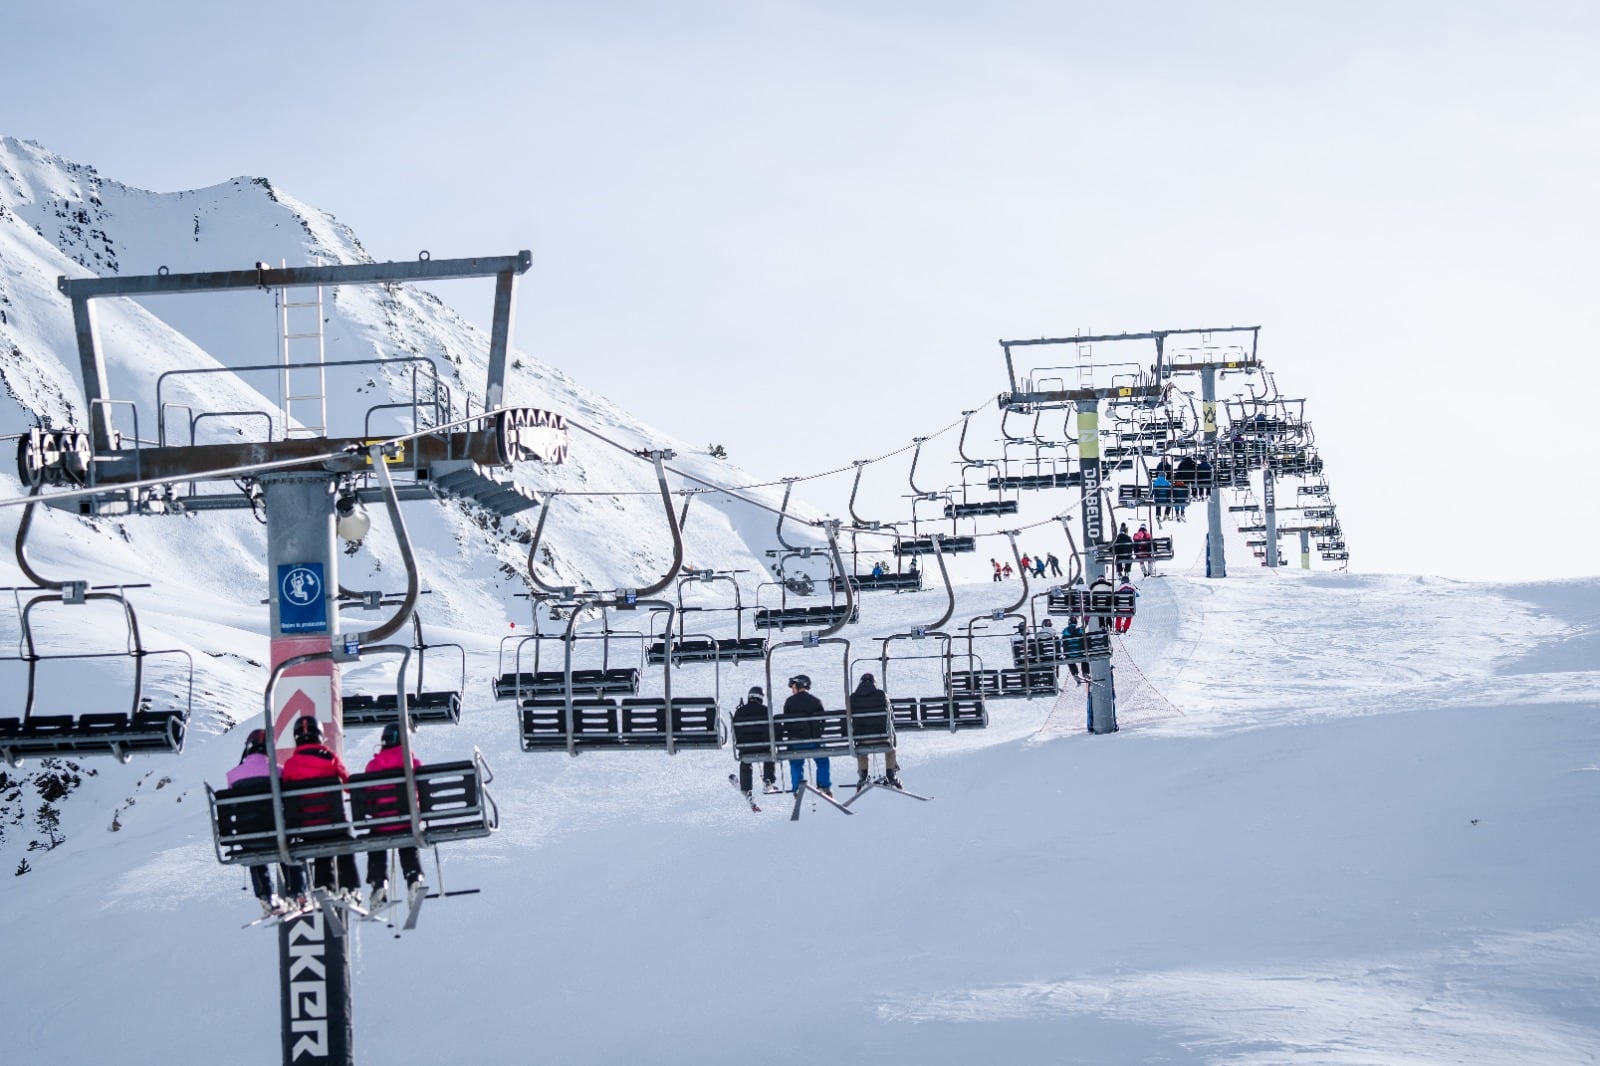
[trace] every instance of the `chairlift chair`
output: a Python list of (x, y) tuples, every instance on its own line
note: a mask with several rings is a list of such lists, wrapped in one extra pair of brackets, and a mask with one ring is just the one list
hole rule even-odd
[[(417, 724), (440, 723), (457, 724), (460, 718), (467, 660), (463, 646), (455, 642), (427, 643), (424, 638), (419, 615), (413, 610), (411, 617), (413, 632), (413, 648), (417, 653), (417, 676), (414, 690), (406, 694), (406, 706), (411, 720)], [(398, 721), (398, 694), (390, 692), (372, 694), (341, 694), (342, 721), (345, 727), (381, 726)], [(459, 683), (455, 688), (429, 691), (425, 686), (425, 665), (427, 650), (451, 647), (457, 651)]]
[[(486, 788), (494, 777), (476, 748), (471, 759), (412, 766), (409, 729), (401, 729), (402, 765), (398, 770), (353, 774), (347, 784), (334, 779), (292, 784), (280, 781), (276, 744), (268, 744), (271, 773), (230, 788), (206, 787), (216, 857), (220, 863), (255, 865), (276, 861), (288, 864), (326, 856), (392, 848), (408, 844), (423, 848), (451, 841), (485, 837), (498, 828), (498, 810)], [(334, 658), (331, 651), (291, 657), (273, 669), (266, 687), (264, 714), (269, 736), (273, 732), (275, 686), (287, 670), (309, 662)], [(400, 654), (403, 658), (396, 681), (395, 706), (408, 695), (405, 689), (406, 663), (414, 649), (401, 645), (363, 646), (362, 654)], [(306, 813), (316, 809), (315, 822)]]
[[(0, 717), (0, 755), (13, 767), (29, 756), (112, 756), (125, 763), (133, 754), (178, 753), (182, 750), (192, 710), (193, 682), (193, 656), (181, 649), (152, 649), (144, 647), (134, 608), (120, 592), (92, 591), (80, 583), (62, 583), (62, 588), (31, 597), (26, 603), (17, 602), (20, 627), (18, 655), (0, 658), (26, 664), (28, 682), (20, 717)], [(128, 658), (132, 664), (131, 688), (126, 710), (104, 710), (62, 714), (39, 713), (41, 670), (57, 664), (82, 664)], [(126, 627), (125, 650), (101, 652), (40, 652), (34, 611), (53, 604), (82, 605), (90, 602), (113, 603), (120, 607)], [(184, 661), (180, 699), (155, 707), (155, 698), (146, 692), (145, 660), (157, 657), (178, 656)], [(23, 590), (13, 589), (14, 597)]]
[[(720, 572), (707, 569), (691, 572), (677, 581), (677, 610), (678, 630), (675, 639), (670, 631), (664, 632), (661, 639), (651, 643), (647, 650), (647, 663), (662, 664), (668, 653), (668, 640), (672, 641), (670, 653), (674, 664), (737, 662), (765, 659), (766, 639), (758, 636), (746, 637), (742, 631), (744, 611), (739, 583), (734, 575), (737, 571)], [(689, 611), (730, 611), (734, 613), (736, 633), (732, 638), (721, 638), (705, 634), (690, 634), (685, 631)], [(684, 601), (684, 588), (689, 585), (708, 585), (725, 581), (734, 588), (733, 607), (688, 607)]]
[[(524, 752), (563, 751), (573, 756), (589, 750), (663, 750), (672, 755), (681, 750), (721, 747), (726, 739), (715, 697), (694, 696), (678, 697), (672, 693), (672, 662), (663, 661), (663, 694), (659, 696), (637, 696), (637, 685), (619, 700), (603, 694), (579, 695), (575, 684), (559, 692), (525, 696), (518, 699), (521, 745)], [(675, 606), (671, 601), (637, 599), (626, 603), (629, 609), (645, 609), (669, 615), (663, 631), (670, 633)], [(569, 618), (564, 640), (570, 654), (578, 615), (575, 611)]]

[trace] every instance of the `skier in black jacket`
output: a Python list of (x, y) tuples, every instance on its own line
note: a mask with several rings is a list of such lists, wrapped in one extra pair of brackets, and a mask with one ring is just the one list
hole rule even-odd
[[(745, 698), (734, 710), (732, 718), (736, 753), (745, 748), (764, 748), (769, 746), (771, 735), (768, 728), (769, 711), (764, 701), (764, 692), (760, 686), (753, 686)], [(762, 766), (764, 793), (780, 792), (776, 784), (776, 764), (772, 761), (763, 761)], [(739, 769), (739, 787), (750, 798), (753, 785), (752, 763), (741, 761)]]
[[(863, 673), (849, 701), (852, 731), (856, 740), (880, 740), (889, 733), (888, 701), (884, 691), (876, 686), (873, 673)], [(898, 777), (898, 763), (893, 746), (885, 754), (886, 775), (885, 782), (896, 789), (903, 788)], [(858, 791), (867, 786), (869, 779), (869, 755), (857, 755), (858, 779), (855, 786)]]
[(1124, 579), (1130, 577), (1134, 554), (1134, 546), (1132, 538), (1128, 532), (1126, 523), (1123, 523), (1112, 545), (1112, 551), (1117, 571), (1117, 576)]
[[(822, 735), (825, 712), (823, 705), (810, 691), (811, 681), (806, 674), (798, 674), (789, 679), (791, 694), (784, 704), (781, 723), (784, 739), (813, 743), (795, 745), (800, 748), (816, 747)], [(818, 757), (813, 760), (816, 765), (816, 787), (831, 798), (831, 771), (829, 757)], [(804, 777), (804, 758), (789, 759), (792, 791), (800, 791)]]

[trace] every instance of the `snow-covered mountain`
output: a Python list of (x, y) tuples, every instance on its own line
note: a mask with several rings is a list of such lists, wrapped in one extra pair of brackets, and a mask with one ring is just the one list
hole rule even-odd
[[(1415, 577), (1264, 571), (1229, 528), (1229, 580), (1203, 578), (1203, 522), (1174, 527), (1179, 556), (1164, 576), (1142, 580), (1138, 619), (1115, 653), (1121, 733), (1085, 736), (1083, 696), (993, 702), (987, 730), (900, 738), (904, 778), (928, 803), (873, 791), (846, 817), (812, 807), (791, 824), (786, 796), (755, 816), (728, 785), (729, 752), (522, 754), (512, 707), (488, 696), (500, 636), (525, 623), (524, 545), (457, 506), (411, 502), (405, 509), (430, 594), (422, 604), (431, 637), (466, 646), (466, 705), (460, 725), (418, 731), (425, 759), (485, 752), (503, 825), (495, 836), (445, 848), (441, 887), (483, 892), (429, 904), (415, 934), (363, 927), (353, 948), (357, 1061), (796, 1063), (827, 1057), (881, 1063), (1574, 1063), (1600, 1060), (1600, 916), (1594, 812), (1600, 799), (1596, 579), (1507, 588)], [(215, 862), (203, 791), (239, 759), (238, 723), (259, 713), (266, 655), (262, 528), (246, 513), (88, 519), (53, 511), (41, 515), (29, 558), (45, 573), (131, 583), (148, 643), (191, 650), (197, 663), (195, 723), (184, 755), (0, 770), (0, 935), (8, 947), (6, 1061), (194, 1064), (278, 1062), (277, 947), (270, 933), (237, 927), (255, 914), (240, 871)], [(55, 276), (366, 258), (352, 233), (258, 179), (173, 195), (129, 190), (29, 143), (0, 142), (0, 430), (16, 433), (36, 417), (81, 424), (71, 322)], [(519, 471), (528, 488), (575, 492), (552, 505), (549, 576), (608, 587), (664, 567), (668, 544), (649, 466), (576, 433), (568, 467)], [(106, 302), (100, 316), (117, 394), (141, 401), (140, 436), (154, 435), (154, 377), (170, 367), (272, 362), (276, 333), (268, 296)], [(426, 292), (346, 289), (328, 297), (329, 358), (414, 352), (438, 361), (453, 390), (481, 381), (486, 339)], [(627, 446), (678, 446), (681, 465), (723, 483), (756, 480), (638, 422), (556, 369), (521, 353), (508, 401), (560, 410)], [(708, 493), (690, 506), (689, 562), (761, 573), (772, 515)], [(876, 656), (876, 639), (930, 622), (945, 611), (945, 591), (868, 596), (848, 654)], [(725, 711), (751, 684), (772, 685), (760, 664), (680, 669), (673, 691), (716, 695)], [(380, 517), (346, 584), (380, 588), (400, 567)], [(953, 630), (1017, 598), (1018, 584), (959, 584)], [(218, 380), (203, 399), (216, 409), (273, 408), (275, 384)], [(345, 383), (367, 405), (409, 395), (409, 377), (379, 373)], [(901, 692), (940, 686), (936, 662), (906, 662), (891, 673)], [(95, 623), (72, 636), (114, 645), (119, 634)], [(0, 538), (14, 534), (19, 509), (0, 507)], [(0, 498), (21, 493), (10, 469), (0, 469)], [(700, 623), (728, 636), (728, 618)]]
[[(259, 262), (299, 264), (372, 261), (353, 233), (330, 217), (281, 193), (265, 178), (238, 178), (207, 189), (156, 194), (117, 183), (32, 143), (3, 137), (0, 147), (0, 434), (18, 434), (38, 419), (55, 426), (85, 424), (70, 306), (56, 288), (56, 277), (236, 269)], [(321, 324), (328, 362), (383, 358), (384, 363), (328, 371), (329, 432), (350, 434), (411, 428), (403, 411), (369, 409), (410, 400), (418, 367), (439, 375), (457, 401), (483, 388), (488, 338), (431, 293), (412, 287), (348, 286), (325, 292)], [(36, 542), (69, 541), (74, 548), (54, 576), (88, 577), (99, 583), (165, 583), (179, 573), (193, 586), (184, 599), (233, 616), (251, 658), (260, 661), (265, 572), (262, 529), (248, 513), (228, 512), (164, 519), (88, 520), (46, 510), (37, 518)], [(637, 585), (664, 572), (672, 547), (650, 465), (577, 432), (565, 466), (521, 469), (515, 477), (537, 493), (572, 492), (555, 503), (544, 534), (541, 573), (550, 582), (591, 588)], [(271, 292), (97, 301), (96, 312), (113, 395), (135, 404), (114, 408), (120, 431), (149, 442), (158, 432), (157, 378), (168, 370), (274, 365), (281, 327)], [(496, 633), (527, 617), (525, 571), (530, 525), (489, 520), (456, 503), (406, 505), (407, 522), (422, 559), (425, 622)], [(508, 377), (506, 402), (555, 410), (628, 447), (667, 447), (681, 453), (674, 466), (737, 485), (756, 479), (628, 415), (563, 372), (517, 351)], [(725, 495), (698, 495), (689, 515), (695, 566), (747, 570), (749, 596), (764, 573), (761, 552), (772, 543), (772, 518)], [(170, 439), (185, 440), (179, 402), (197, 411), (256, 411), (281, 420), (277, 375), (271, 370), (170, 379), (161, 394)], [(399, 587), (399, 556), (380, 519), (367, 549), (341, 571), (347, 588)], [(223, 731), (240, 716), (235, 688), (202, 680), (199, 733)], [(207, 418), (194, 429), (200, 442), (263, 432), (258, 416)], [(147, 640), (178, 640), (212, 670), (200, 646), (154, 621), (162, 596), (147, 605), (135, 594), (136, 607), (152, 609)], [(0, 512), (6, 572), (19, 510)], [(15, 497), (21, 491), (10, 464), (0, 464), (0, 494)]]

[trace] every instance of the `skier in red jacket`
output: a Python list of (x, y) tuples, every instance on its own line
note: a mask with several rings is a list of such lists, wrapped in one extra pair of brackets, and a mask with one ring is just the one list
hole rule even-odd
[[(320, 722), (315, 717), (305, 716), (297, 719), (293, 733), (296, 749), (283, 765), (282, 779), (286, 786), (317, 783), (348, 783), (348, 771), (338, 755), (325, 745)], [(346, 821), (343, 792), (328, 792), (294, 799), (291, 809), (296, 812), (290, 821), (293, 828), (306, 829)], [(327, 855), (313, 859), (313, 886), (340, 893), (353, 902), (358, 902), (360, 881), (353, 853), (337, 855), (337, 880), (333, 862)]]
[[(1132, 615), (1121, 615), (1115, 618), (1115, 631), (1119, 634), (1125, 634), (1131, 627), (1133, 619)], [(1136, 587), (1129, 582), (1124, 582), (1117, 591), (1123, 593), (1132, 593), (1136, 601), (1138, 594)]]

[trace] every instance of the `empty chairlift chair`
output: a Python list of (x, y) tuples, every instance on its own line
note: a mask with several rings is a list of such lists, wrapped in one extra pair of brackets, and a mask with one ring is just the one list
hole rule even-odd
[[(417, 653), (418, 670), (414, 690), (406, 693), (406, 704), (412, 721), (418, 724), (459, 722), (465, 678), (465, 649), (458, 643), (428, 644), (424, 641), (419, 617), (413, 612), (413, 648)], [(374, 694), (346, 694), (341, 699), (343, 721), (346, 727), (379, 726), (398, 721), (399, 694), (393, 690)], [(430, 690), (425, 688), (425, 669), (428, 649), (454, 648), (458, 655), (457, 685), (452, 689)]]
[[(588, 696), (633, 695), (638, 694), (641, 674), (639, 667), (613, 667), (610, 663), (609, 645), (612, 634), (570, 634), (565, 635), (536, 634), (529, 636), (505, 638), (501, 643), (499, 668), (491, 686), (496, 700), (515, 700), (564, 694), (569, 690)], [(597, 640), (606, 643), (601, 667), (584, 669), (541, 669), (540, 651), (544, 642), (591, 642)], [(534, 648), (533, 663), (525, 664), (524, 648), (531, 643)], [(506, 649), (509, 643), (514, 647), (508, 669)]]
[[(741, 601), (741, 592), (734, 572), (691, 571), (677, 582), (678, 607), (676, 616), (678, 628), (675, 636), (670, 626), (648, 645), (646, 658), (650, 665), (666, 663), (669, 653), (674, 665), (713, 662), (727, 662), (732, 663), (765, 659), (766, 639), (760, 636), (745, 636), (742, 631), (745, 608)], [(684, 587), (697, 584), (709, 585), (717, 582), (726, 582), (734, 588), (734, 598), (732, 607), (687, 606), (684, 602)], [(688, 614), (692, 612), (718, 613), (728, 611), (733, 613), (736, 631), (734, 637), (717, 637), (709, 634), (685, 632)]]
[[(637, 678), (632, 691), (619, 700), (603, 695), (578, 695), (576, 690), (522, 696), (518, 701), (520, 743), (524, 752), (565, 752), (571, 755), (597, 750), (657, 750), (675, 754), (679, 750), (720, 748), (726, 742), (726, 730), (713, 697), (672, 695), (672, 663), (663, 659), (663, 696), (639, 696)], [(638, 601), (629, 606), (652, 608), (669, 616), (663, 632), (671, 632), (674, 605), (665, 601)], [(570, 615), (566, 640), (571, 641), (577, 614)]]
[[(181, 752), (192, 707), (193, 661), (188, 652), (178, 649), (147, 649), (143, 645), (134, 609), (120, 593), (86, 590), (83, 585), (66, 584), (61, 591), (35, 596), (19, 607), (18, 616), (21, 630), (19, 655), (0, 657), (26, 667), (26, 685), (21, 716), (0, 718), (0, 754), (13, 766), (29, 756), (111, 756), (125, 762), (134, 754)], [(76, 608), (96, 602), (118, 605), (126, 627), (124, 648), (118, 651), (80, 652), (42, 652), (37, 610), (61, 603)], [(81, 703), (68, 713), (41, 713), (41, 687), (70, 681), (75, 684), (74, 701), (104, 700), (104, 693), (126, 683), (125, 708), (84, 710)], [(157, 658), (182, 660), (178, 669), (163, 679), (161, 693), (151, 693), (145, 660)], [(128, 663), (132, 677), (109, 684), (98, 684), (84, 667), (95, 665), (111, 666), (118, 662)]]

